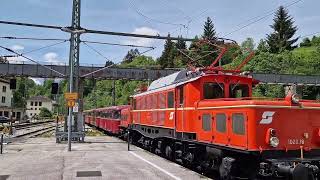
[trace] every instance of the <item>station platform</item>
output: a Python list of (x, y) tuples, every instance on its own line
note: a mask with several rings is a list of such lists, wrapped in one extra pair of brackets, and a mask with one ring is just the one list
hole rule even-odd
[(131, 151), (127, 151), (127, 143), (116, 138), (107, 136), (101, 136), (97, 137), (86, 137), (86, 142), (73, 144), (71, 153), (67, 151), (67, 144), (55, 144), (55, 138), (32, 138), (28, 139), (23, 142), (17, 142), (10, 144), (4, 146), (4, 154), (0, 154), (0, 180), (11, 179), (49, 180), (76, 179), (108, 179), (116, 180), (120, 179), (141, 180), (178, 180), (209, 179), (199, 174), (142, 149), (131, 145), (130, 147)]

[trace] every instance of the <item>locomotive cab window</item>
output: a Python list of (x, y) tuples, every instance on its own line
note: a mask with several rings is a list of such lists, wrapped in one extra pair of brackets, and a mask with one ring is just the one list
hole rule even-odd
[(243, 135), (245, 135), (245, 118), (243, 114), (241, 113), (236, 113), (232, 115), (232, 129), (234, 134)]
[(224, 84), (220, 83), (216, 83), (209, 82), (205, 83), (204, 82), (203, 89), (203, 98), (205, 99), (209, 99), (224, 98)]
[(249, 85), (245, 84), (230, 84), (229, 88), (230, 90), (229, 89), (230, 94), (230, 98), (236, 98), (245, 97), (249, 97)]

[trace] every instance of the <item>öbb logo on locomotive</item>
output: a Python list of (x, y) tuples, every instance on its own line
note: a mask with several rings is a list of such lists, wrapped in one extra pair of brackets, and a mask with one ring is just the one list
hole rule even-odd
[(262, 121), (261, 119), (260, 124), (271, 124), (273, 120), (273, 116), (275, 113), (276, 112), (269, 111), (265, 111), (262, 115)]

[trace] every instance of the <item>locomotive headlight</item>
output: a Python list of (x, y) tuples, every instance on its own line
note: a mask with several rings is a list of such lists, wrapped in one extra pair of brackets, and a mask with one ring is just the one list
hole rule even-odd
[(269, 141), (270, 146), (275, 147), (277, 147), (279, 144), (279, 139), (276, 137), (271, 137)]
[(300, 100), (297, 94), (293, 94), (291, 97), (292, 102), (296, 104), (298, 104)]

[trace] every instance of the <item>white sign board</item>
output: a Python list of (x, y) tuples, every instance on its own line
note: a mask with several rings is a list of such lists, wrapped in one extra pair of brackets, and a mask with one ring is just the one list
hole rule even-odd
[(73, 112), (76, 112), (77, 114), (79, 107), (79, 105), (76, 101), (75, 106), (73, 106)]

